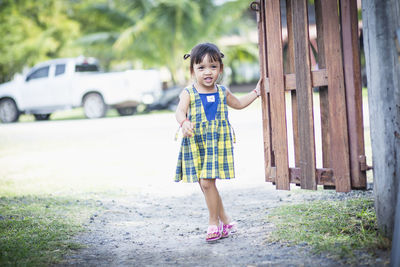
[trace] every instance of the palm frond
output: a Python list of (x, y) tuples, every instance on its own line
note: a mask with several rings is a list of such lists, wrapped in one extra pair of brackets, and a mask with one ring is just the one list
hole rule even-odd
[(155, 13), (150, 13), (150, 14), (144, 17), (145, 18), (139, 21), (134, 25), (124, 30), (117, 40), (115, 42), (113, 46), (113, 49), (120, 50), (122, 50), (132, 45), (135, 40), (135, 38), (145, 31), (150, 29), (151, 26), (154, 22), (156, 18)]
[(76, 42), (78, 44), (87, 45), (91, 45), (101, 43), (112, 43), (118, 38), (119, 34), (116, 32), (100, 32), (96, 33), (90, 34), (80, 37), (82, 38), (77, 39)]

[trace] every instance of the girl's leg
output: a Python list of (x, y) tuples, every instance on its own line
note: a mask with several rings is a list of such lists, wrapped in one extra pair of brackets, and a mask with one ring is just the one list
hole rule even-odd
[(216, 186), (216, 179), (200, 179), (200, 187), (204, 194), (209, 211), (210, 215), (209, 222), (210, 225), (219, 225), (219, 220), (221, 220), (224, 224), (228, 224), (229, 223), (229, 219), (225, 212), (223, 205), (222, 200), (219, 194), (218, 190)]
[(219, 198), (220, 200), (219, 194), (215, 185), (215, 179), (200, 179), (199, 183), (205, 197), (206, 202), (209, 212), (209, 225), (219, 225)]
[(229, 217), (226, 215), (223, 205), (222, 200), (219, 194), (218, 195), (218, 203), (219, 209), (218, 207), (219, 213), (219, 218), (225, 225), (230, 223)]

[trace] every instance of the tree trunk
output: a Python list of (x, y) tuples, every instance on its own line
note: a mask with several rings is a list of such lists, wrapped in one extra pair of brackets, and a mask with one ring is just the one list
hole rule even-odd
[(400, 27), (400, 0), (369, 0), (362, 2), (363, 32), (366, 62), (367, 80), (371, 133), (371, 138), (373, 157), (375, 206), (379, 227), (388, 237), (393, 234), (395, 206), (398, 192), (398, 182), (400, 178), (400, 65), (396, 48), (395, 30)]

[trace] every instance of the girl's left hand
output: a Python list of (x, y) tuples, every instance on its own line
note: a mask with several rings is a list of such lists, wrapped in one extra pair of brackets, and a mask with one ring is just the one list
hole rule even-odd
[(255, 89), (253, 90), (256, 92), (257, 96), (260, 96), (261, 92), (260, 93), (260, 89), (262, 78), (260, 78), (257, 84)]

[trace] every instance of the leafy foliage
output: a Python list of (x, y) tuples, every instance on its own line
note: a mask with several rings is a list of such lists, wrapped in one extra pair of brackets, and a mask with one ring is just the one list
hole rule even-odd
[(79, 36), (79, 24), (75, 21), (68, 18), (67, 13), (68, 9), (66, 3), (68, 2), (53, 0), (41, 0), (39, 4), (37, 1), (22, 0), (18, 1), (8, 0), (0, 1), (0, 35), (2, 36), (0, 44), (0, 83), (11, 79), (14, 73), (21, 71), (24, 66), (30, 66), (40, 61), (59, 56), (70, 54), (74, 49), (71, 45), (71, 41)]

